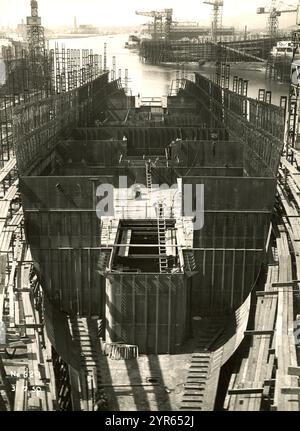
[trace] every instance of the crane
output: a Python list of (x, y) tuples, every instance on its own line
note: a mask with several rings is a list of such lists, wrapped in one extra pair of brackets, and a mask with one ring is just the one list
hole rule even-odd
[(292, 13), (296, 12), (298, 15), (300, 5), (299, 4), (300, 2), (298, 2), (298, 6), (287, 6), (289, 7), (293, 7), (293, 9), (281, 9), (282, 3), (282, 2), (277, 3), (277, 0), (272, 0), (270, 6), (268, 7), (259, 7), (257, 10), (257, 14), (267, 14), (269, 15), (268, 22), (268, 28), (269, 34), (271, 38), (276, 38), (277, 36), (279, 25), (279, 20), (278, 18), (284, 13)]
[(216, 42), (217, 40), (219, 30), (221, 30), (222, 26), (222, 20), (223, 10), (224, 0), (207, 0), (202, 3), (207, 4), (213, 6), (213, 15), (211, 31), (213, 41)]
[[(143, 11), (135, 11), (136, 15), (149, 17), (154, 18), (154, 24), (153, 39), (157, 39), (159, 35), (162, 39), (164, 33), (164, 35), (165, 39), (168, 39), (170, 34), (172, 21), (173, 11), (173, 9), (163, 9), (165, 10), (157, 11), (149, 11), (151, 12)], [(165, 22), (163, 26), (163, 23), (163, 19), (165, 19)]]

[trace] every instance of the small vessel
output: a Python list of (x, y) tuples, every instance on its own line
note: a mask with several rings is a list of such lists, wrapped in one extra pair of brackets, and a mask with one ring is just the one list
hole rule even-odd
[(135, 34), (130, 34), (127, 42), (125, 42), (125, 48), (131, 49), (138, 48), (140, 42), (140, 38), (139, 36)]
[(291, 57), (292, 59), (293, 53), (293, 42), (291, 41), (278, 41), (276, 45), (274, 46), (273, 47), (270, 53), (272, 56), (277, 57), (286, 57), (284, 56)]

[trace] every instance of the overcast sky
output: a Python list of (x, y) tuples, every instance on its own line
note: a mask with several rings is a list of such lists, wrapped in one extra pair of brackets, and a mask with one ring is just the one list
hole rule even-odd
[[(175, 19), (197, 21), (204, 25), (210, 23), (211, 11), (211, 6), (204, 4), (202, 0), (81, 0), (39, 0), (39, 13), (45, 26), (50, 25), (72, 25), (74, 16), (77, 16), (78, 24), (111, 25), (131, 25), (140, 24), (147, 21), (147, 18), (139, 17), (135, 15), (135, 10), (143, 10), (147, 11), (156, 10), (167, 8), (173, 8)], [(269, 4), (271, 0), (225, 0), (223, 21), (225, 25), (233, 25), (241, 27), (248, 25), (249, 28), (254, 27), (263, 27), (267, 19), (266, 15), (256, 15), (256, 9), (260, 6), (265, 6)], [(30, 8), (30, 0), (0, 0), (0, 25), (14, 25), (18, 23), (29, 14)], [(284, 14), (280, 20), (281, 26), (294, 25), (296, 20), (295, 14)], [(292, 6), (297, 4), (297, 0), (288, 0), (283, 4)]]

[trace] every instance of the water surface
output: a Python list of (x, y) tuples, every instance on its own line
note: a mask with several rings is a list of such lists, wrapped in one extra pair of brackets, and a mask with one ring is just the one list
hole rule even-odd
[[(176, 80), (176, 71), (180, 69), (180, 77), (184, 68), (187, 74), (200, 70), (198, 64), (178, 65), (174, 64), (158, 65), (154, 65), (146, 64), (140, 60), (138, 52), (130, 50), (125, 48), (125, 43), (128, 39), (128, 35), (122, 34), (123, 35), (101, 36), (82, 38), (58, 39), (58, 44), (64, 44), (66, 48), (75, 49), (93, 49), (94, 53), (103, 55), (105, 41), (107, 44), (107, 67), (112, 70), (112, 57), (116, 55), (117, 71), (121, 68), (123, 80), (125, 75), (125, 69), (128, 69), (129, 77), (129, 86), (133, 95), (139, 94), (143, 97), (160, 97), (168, 94), (172, 80)], [(248, 93), (249, 97), (257, 98), (259, 89), (262, 88), (272, 91), (272, 103), (279, 103), (280, 96), (284, 95), (288, 95), (288, 85), (272, 81), (265, 79), (265, 71), (260, 71), (248, 70), (246, 64), (237, 65), (232, 65), (231, 76), (236, 75), (244, 79), (249, 81), (249, 88)], [(215, 70), (214, 65), (206, 65), (201, 67), (201, 71), (205, 76), (210, 77), (214, 74)], [(50, 40), (50, 48), (54, 48), (55, 40)]]

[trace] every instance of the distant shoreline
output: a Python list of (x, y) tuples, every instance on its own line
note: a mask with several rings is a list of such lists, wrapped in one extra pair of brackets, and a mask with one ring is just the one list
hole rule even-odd
[[(121, 33), (105, 34), (95, 33), (97, 34), (68, 34), (62, 35), (62, 34), (49, 37), (48, 40), (67, 39), (73, 39), (86, 38), (99, 37), (104, 36), (102, 37), (109, 36), (115, 36), (120, 34)], [(128, 34), (126, 33), (122, 33), (123, 35)]]

